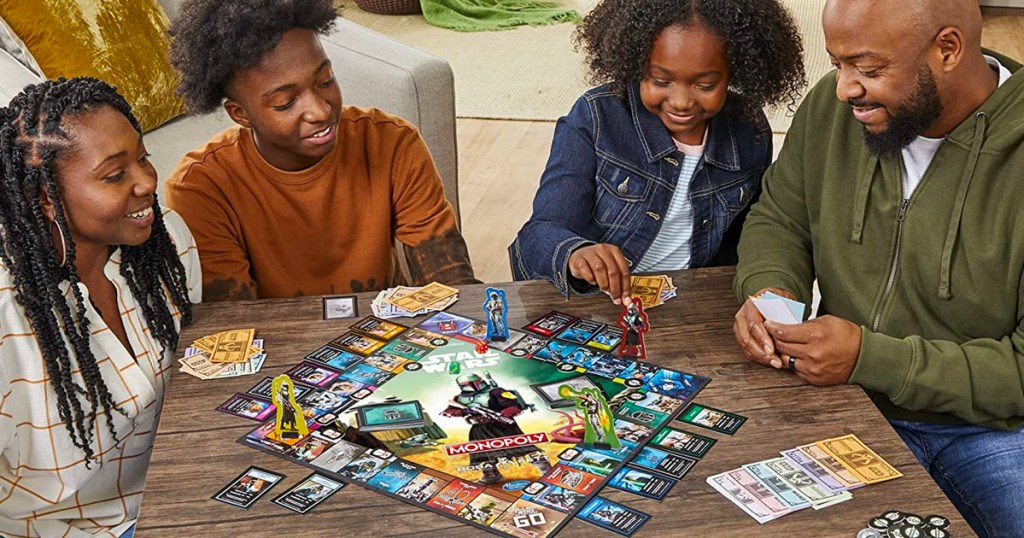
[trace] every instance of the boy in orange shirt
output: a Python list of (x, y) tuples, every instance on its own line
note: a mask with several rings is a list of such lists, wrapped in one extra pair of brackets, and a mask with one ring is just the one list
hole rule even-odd
[(223, 105), (236, 125), (185, 156), (167, 182), (167, 203), (184, 217), (199, 247), (206, 301), (372, 291), (403, 283), (393, 246), (395, 238), (404, 244), (411, 279), (418, 284), (436, 280), (450, 285), (475, 282), (468, 253), (432, 158), (417, 130), (404, 120), (375, 109), (344, 107), (331, 63), (317, 37), (332, 28), (336, 15), (331, 0), (282, 0), (261, 4), (257, 10), (242, 0), (188, 0), (172, 27), (171, 60), (182, 76), (179, 91), (193, 112), (208, 113)]

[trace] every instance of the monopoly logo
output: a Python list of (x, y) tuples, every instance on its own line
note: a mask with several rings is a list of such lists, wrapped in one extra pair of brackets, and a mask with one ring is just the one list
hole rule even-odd
[(447, 456), (452, 456), (501, 450), (510, 448), (533, 445), (540, 443), (545, 443), (550, 441), (548, 434), (544, 432), (524, 434), (468, 442), (464, 443), (445, 445), (444, 449)]

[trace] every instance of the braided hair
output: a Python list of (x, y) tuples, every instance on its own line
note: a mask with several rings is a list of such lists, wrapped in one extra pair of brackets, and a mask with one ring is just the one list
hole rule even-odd
[[(118, 444), (111, 411), (127, 414), (113, 401), (90, 345), (90, 326), (75, 264), (76, 251), (55, 178), (55, 161), (75, 148), (61, 124), (70, 117), (79, 116), (107, 105), (122, 113), (141, 134), (141, 129), (128, 104), (111, 85), (96, 79), (83, 77), (66, 80), (62, 78), (28, 86), (0, 112), (0, 259), (13, 276), (16, 301), (23, 307), (36, 336), (56, 400), (57, 409), (74, 445), (84, 451), (87, 467), (94, 455), (92, 445), (97, 417), (105, 414), (107, 427)], [(163, 221), (160, 209), (154, 194), (152, 236), (139, 246), (121, 246), (120, 270), (144, 316), (152, 336), (161, 343), (164, 351), (176, 349), (179, 335), (167, 299), (168, 295), (180, 314), (182, 327), (191, 322), (191, 306), (188, 296), (185, 271)], [(58, 262), (49, 223), (38, 200), (44, 191), (52, 202), (66, 251), (63, 263)], [(72, 298), (66, 298), (59, 284), (69, 281)], [(76, 368), (81, 374), (81, 384), (72, 376)], [(89, 403), (91, 409), (83, 409), (83, 399)]]

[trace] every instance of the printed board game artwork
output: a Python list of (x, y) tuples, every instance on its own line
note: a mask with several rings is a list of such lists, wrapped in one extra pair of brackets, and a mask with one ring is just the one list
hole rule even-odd
[[(528, 538), (550, 537), (595, 499), (597, 494), (638, 453), (657, 430), (678, 415), (709, 380), (702, 377), (618, 357), (614, 327), (554, 311), (479, 352), (476, 347), (485, 323), (442, 311), (413, 328), (371, 317), (357, 322), (350, 331), (306, 356), (292, 381), (310, 433), (299, 438), (280, 438), (272, 418), (241, 438), (239, 442), (311, 468), (323, 476), (355, 484), (500, 535)], [(572, 394), (595, 391), (608, 402), (618, 448), (584, 443), (587, 419), (559, 387), (570, 386)], [(255, 386), (250, 395), (262, 394)]]

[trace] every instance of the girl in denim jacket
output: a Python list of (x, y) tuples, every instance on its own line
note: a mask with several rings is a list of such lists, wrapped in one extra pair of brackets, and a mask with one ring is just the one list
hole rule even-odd
[(584, 48), (593, 84), (604, 84), (585, 93), (556, 125), (551, 153), (534, 202), (533, 214), (509, 249), (514, 279), (548, 279), (565, 293), (608, 292), (617, 305), (629, 295), (631, 272), (658, 272), (736, 263), (738, 236), (750, 204), (759, 196), (761, 175), (772, 160), (772, 135), (762, 106), (794, 102), (805, 83), (801, 40), (792, 18), (776, 0), (605, 0), (592, 11), (577, 31), (576, 42)]

